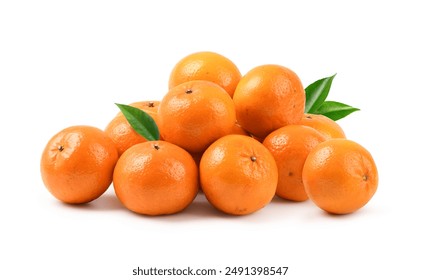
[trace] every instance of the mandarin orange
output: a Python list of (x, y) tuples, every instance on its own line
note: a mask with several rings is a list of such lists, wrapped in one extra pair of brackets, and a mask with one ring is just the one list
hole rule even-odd
[(344, 214), (351, 213), (361, 208), (370, 200), (377, 190), (378, 182), (378, 173), (376, 165), (372, 156), (364, 147), (353, 141), (339, 138), (328, 140), (316, 146), (309, 154), (303, 168), (303, 181), (306, 192), (311, 200), (320, 208), (330, 213), (339, 214)]
[(200, 163), (200, 180), (202, 189), (209, 202), (216, 208), (228, 214), (237, 215), (246, 215), (257, 211), (267, 205), (272, 199), (275, 194), (278, 173), (275, 160), (269, 151), (258, 141), (248, 136), (240, 135), (227, 135), (215, 141), (203, 154)]
[(235, 125), (235, 109), (233, 101), (223, 88), (214, 83), (207, 81), (191, 81), (179, 85), (169, 90), (162, 100), (158, 110), (158, 125), (163, 139), (179, 146), (192, 153), (198, 153), (202, 152), (213, 142), (219, 138), (230, 133)]
[(213, 82), (225, 89), (228, 94), (232, 97), (236, 87), (241, 77), (241, 73), (235, 64), (226, 57), (214, 52), (196, 52), (185, 57), (178, 62), (174, 67), (170, 75), (169, 82), (169, 89), (170, 89), (184, 82), (195, 80), (205, 80)]
[(118, 153), (114, 144), (103, 131), (97, 128), (89, 126), (73, 126), (62, 130), (51, 138), (43, 151), (41, 161), (41, 173), (44, 184), (53, 196), (66, 203), (75, 204), (87, 203), (101, 196), (108, 188), (112, 181), (113, 170), (118, 158)]
[(312, 128), (300, 125), (288, 125), (274, 131), (265, 138), (263, 145), (271, 152), (275, 159), (278, 170), (278, 181), (276, 193), (279, 197), (294, 201), (304, 201), (308, 199), (308, 197), (305, 191), (302, 178), (302, 172), (305, 161), (310, 151), (318, 144), (326, 140), (322, 134)]
[(254, 68), (242, 77), (236, 88), (233, 98), (235, 105), (238, 122), (244, 129), (259, 138), (263, 139), (272, 131), (286, 125), (298, 123), (304, 114), (305, 100), (305, 95), (303, 86), (298, 76), (291, 69), (277, 65), (263, 65)]
[(114, 170), (113, 183), (116, 195), (123, 205), (130, 210), (136, 213), (148, 215), (158, 215), (173, 214), (181, 211), (187, 207), (194, 199), (198, 191), (198, 169), (195, 162), (189, 153), (176, 145), (163, 141), (150, 141), (135, 145), (125, 151), (118, 161)]
[(346, 138), (345, 134), (342, 128), (340, 127), (338, 123), (327, 117), (323, 115), (313, 114), (309, 114), (305, 113), (303, 117), (298, 123), (299, 124), (311, 127), (315, 129), (324, 135), (327, 139), (336, 138)]
[[(148, 141), (146, 139), (135, 131), (121, 112), (119, 112), (108, 124), (105, 129), (105, 133), (109, 136), (116, 146), (120, 157), (127, 149), (136, 144)], [(151, 116), (157, 122), (157, 115), (158, 107), (161, 101), (140, 101), (129, 104), (131, 106), (142, 110)]]

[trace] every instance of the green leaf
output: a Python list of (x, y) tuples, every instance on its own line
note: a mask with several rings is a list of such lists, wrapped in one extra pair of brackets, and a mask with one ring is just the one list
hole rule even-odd
[(335, 121), (345, 117), (353, 112), (361, 110), (359, 109), (339, 102), (331, 101), (326, 101), (322, 103), (322, 105), (313, 113), (323, 115)]
[(135, 131), (146, 139), (150, 141), (159, 140), (160, 136), (158, 128), (155, 122), (151, 116), (145, 112), (140, 109), (127, 105), (115, 103), (119, 108), (129, 123)]
[(308, 113), (315, 113), (317, 109), (321, 106), (326, 99), (329, 93), (332, 82), (336, 74), (332, 75), (334, 76), (324, 78), (317, 81), (311, 84), (305, 89), (306, 97), (305, 112)]

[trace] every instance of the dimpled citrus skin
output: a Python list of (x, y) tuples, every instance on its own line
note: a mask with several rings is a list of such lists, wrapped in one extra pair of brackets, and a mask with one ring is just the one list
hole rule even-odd
[(136, 213), (148, 215), (158, 215), (173, 214), (181, 211), (187, 207), (193, 200), (197, 194), (198, 190), (198, 169), (195, 162), (189, 153), (176, 145), (163, 141), (150, 141), (135, 145), (124, 152), (118, 161), (114, 171), (113, 183), (116, 195), (125, 207)]
[(267, 205), (272, 199), (275, 194), (278, 173), (277, 172), (276, 163), (269, 151), (258, 141), (248, 136), (240, 135), (228, 135), (217, 140), (206, 150), (202, 156), (200, 163), (200, 180), (203, 192), (210, 203), (216, 208), (228, 214), (237, 215), (246, 215), (257, 211)]
[(112, 176), (114, 167), (118, 158), (117, 150), (113, 142), (106, 135), (103, 131), (97, 128), (89, 126), (73, 126), (65, 129), (53, 136), (44, 149), (41, 160), (41, 174), (45, 185), (52, 195), (63, 202), (73, 204), (87, 203), (101, 196), (107, 189), (112, 181)]
[(377, 190), (378, 182), (378, 173), (376, 165), (370, 153), (363, 147), (359, 144), (353, 141), (345, 139), (330, 139), (316, 146), (309, 154), (303, 168), (303, 180), (306, 192), (311, 200), (320, 208), (330, 213), (337, 214), (344, 214), (351, 213), (361, 208), (370, 200)]
[[(128, 105), (142, 110), (148, 114), (156, 121), (157, 117), (158, 108), (160, 103), (160, 101), (152, 100), (148, 101), (139, 101), (131, 103)], [(121, 111), (120, 113), (119, 111), (118, 115), (122, 115)]]
[(238, 84), (233, 97), (236, 110), (238, 123), (247, 131), (259, 138), (264, 138), (271, 132), (285, 125), (298, 123), (304, 114), (305, 100), (305, 95), (303, 86), (298, 76), (291, 70), (285, 67), (277, 65), (263, 65), (254, 68), (244, 75)]
[(107, 135), (114, 143), (117, 148), (120, 157), (129, 147), (133, 146), (133, 145), (148, 141), (144, 137), (138, 134), (131, 126), (124, 115), (120, 114), (111, 120), (105, 129), (105, 132)]
[(294, 201), (304, 201), (308, 199), (307, 193), (305, 191), (302, 179), (302, 172), (304, 164), (308, 155), (313, 148), (320, 143), (327, 139), (319, 132), (312, 128), (300, 125), (288, 125), (274, 131), (266, 137), (263, 143), (266, 148), (271, 152), (275, 159), (278, 169), (278, 181), (276, 193), (279, 197)]
[(241, 77), (241, 74), (236, 65), (229, 59), (219, 54), (212, 52), (198, 52), (189, 55), (180, 60), (174, 67), (170, 75), (169, 82), (169, 89), (187, 81), (198, 80), (205, 80), (213, 82), (225, 89), (228, 94), (232, 97), (236, 87)]
[[(105, 132), (111, 139), (114, 143), (117, 149), (120, 157), (125, 151), (132, 146), (147, 141), (144, 137), (138, 134), (131, 126), (122, 112), (118, 112), (118, 113), (108, 124), (105, 129)], [(142, 110), (151, 116), (157, 122), (157, 115), (158, 107), (160, 103), (159, 101), (141, 101), (128, 104), (131, 106)]]
[(304, 114), (303, 118), (298, 122), (298, 124), (308, 126), (313, 128), (317, 130), (324, 135), (327, 139), (336, 138), (346, 138), (345, 134), (342, 128), (334, 121), (326, 116), (313, 114)]
[(158, 125), (163, 139), (179, 146), (193, 153), (198, 153), (202, 152), (213, 142), (219, 138), (232, 132), (234, 126), (236, 121), (234, 104), (232, 100), (225, 90), (216, 84), (208, 81), (190, 81), (171, 88), (162, 100), (158, 110)]

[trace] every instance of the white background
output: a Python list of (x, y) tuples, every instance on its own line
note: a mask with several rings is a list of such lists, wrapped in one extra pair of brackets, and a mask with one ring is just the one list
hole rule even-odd
[[(419, 129), (418, 103), (420, 92), (420, 20), (417, 1), (250, 1), (0, 1), (1, 186), (0, 279), (142, 279), (131, 274), (136, 267), (183, 268), (214, 268), (223, 272), (226, 266), (289, 266), (287, 276), (269, 277), (263, 279), (412, 279), (419, 275), (420, 229), (419, 139), (415, 134)], [(133, 214), (121, 206), (111, 188), (99, 199), (85, 206), (68, 206), (57, 201), (47, 192), (40, 178), (39, 163), (43, 148), (52, 135), (70, 125), (86, 124), (103, 128), (117, 112), (114, 102), (125, 103), (149, 99), (161, 99), (166, 92), (169, 73), (176, 62), (187, 54), (204, 50), (219, 52), (235, 62), (243, 74), (255, 66), (268, 63), (280, 64), (295, 70), (305, 86), (317, 79), (337, 73), (329, 99), (345, 102), (362, 110), (339, 122), (349, 137), (370, 150), (378, 165), (380, 182), (377, 193), (365, 208), (351, 215), (335, 216), (326, 214), (310, 202), (292, 203), (276, 199), (260, 212), (244, 217), (232, 217), (218, 213), (200, 195), (184, 213), (163, 217), (147, 217)], [(262, 279), (258, 277), (221, 276), (198, 279)]]

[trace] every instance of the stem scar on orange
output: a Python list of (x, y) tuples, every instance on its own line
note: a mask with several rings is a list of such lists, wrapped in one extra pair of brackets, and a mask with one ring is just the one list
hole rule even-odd
[[(147, 138), (135, 131), (134, 129), (127, 119), (127, 117), (120, 111), (108, 124), (105, 129), (105, 133), (110, 137), (115, 144), (119, 153), (119, 157), (126, 150), (132, 146), (147, 141)], [(157, 118), (157, 114), (158, 108), (160, 101), (141, 101), (132, 103), (128, 106), (141, 110), (146, 113), (156, 122)], [(143, 120), (139, 120), (140, 123)]]
[(235, 64), (227, 58), (217, 53), (211, 52), (198, 52), (189, 55), (180, 60), (173, 68), (169, 79), (169, 89), (188, 81), (199, 80), (206, 80), (217, 84), (220, 86), (232, 97), (236, 87), (241, 77), (241, 73)]
[(303, 125), (314, 128), (315, 129), (324, 135), (327, 139), (336, 138), (346, 138), (345, 134), (342, 128), (333, 120), (323, 115), (313, 114), (304, 114), (303, 118), (298, 122), (298, 124)]
[(170, 89), (162, 100), (158, 110), (158, 125), (163, 139), (179, 146), (192, 153), (198, 153), (202, 152), (213, 142), (221, 137), (231, 133), (236, 121), (235, 108), (232, 100), (225, 90), (215, 83), (201, 80), (185, 82)]
[(41, 160), (41, 173), (44, 184), (53, 196), (66, 203), (77, 204), (90, 202), (103, 194), (108, 188), (112, 181), (113, 170), (118, 158), (118, 153), (116, 147), (109, 137), (101, 130), (97, 128), (89, 126), (71, 126), (59, 132), (50, 139), (43, 152)]
[(311, 200), (320, 208), (330, 213), (337, 214), (344, 214), (351, 213), (361, 208), (370, 200), (377, 190), (378, 182), (378, 173), (376, 165), (372, 156), (366, 149), (359, 144), (353, 141), (345, 139), (330, 139), (316, 146), (309, 154), (303, 168), (303, 180), (306, 192)]
[(277, 129), (266, 137), (263, 143), (266, 148), (271, 152), (275, 159), (278, 169), (278, 181), (276, 193), (279, 197), (294, 201), (304, 201), (308, 199), (307, 195), (304, 188), (302, 176), (303, 167), (307, 157), (313, 148), (326, 139), (321, 133), (310, 127), (299, 125), (290, 125)]
[(114, 171), (113, 182), (115, 192), (118, 198), (126, 208), (136, 213), (147, 215), (160, 215), (173, 214), (181, 211), (187, 207), (194, 199), (198, 191), (198, 170), (195, 161), (189, 153), (176, 145), (163, 141), (150, 141), (135, 145), (125, 151), (118, 161)]
[(240, 135), (227, 135), (214, 142), (203, 154), (200, 163), (200, 180), (203, 192), (210, 203), (216, 208), (225, 213), (235, 215), (245, 215), (255, 212), (268, 204), (272, 199), (275, 194), (278, 173), (275, 160), (268, 150), (258, 141), (248, 136)]

